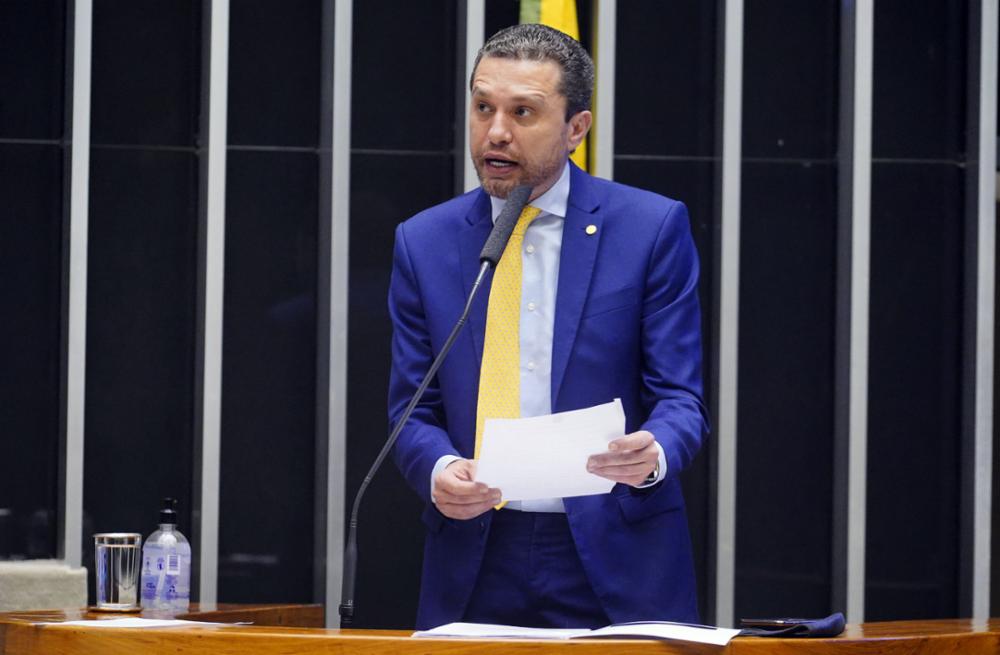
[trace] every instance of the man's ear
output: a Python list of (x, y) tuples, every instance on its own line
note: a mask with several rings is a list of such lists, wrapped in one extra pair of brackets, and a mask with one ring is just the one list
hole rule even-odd
[(574, 151), (582, 142), (586, 136), (592, 124), (593, 119), (592, 114), (589, 110), (583, 110), (573, 115), (569, 120), (569, 131), (568, 144), (570, 152)]

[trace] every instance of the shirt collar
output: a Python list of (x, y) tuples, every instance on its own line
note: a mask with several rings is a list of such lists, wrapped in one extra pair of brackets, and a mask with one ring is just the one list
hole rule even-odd
[[(547, 191), (529, 204), (541, 210), (543, 214), (549, 214), (565, 219), (570, 188), (570, 168), (568, 160), (560, 177)], [(490, 196), (492, 215), (492, 219), (495, 223), (507, 200)]]

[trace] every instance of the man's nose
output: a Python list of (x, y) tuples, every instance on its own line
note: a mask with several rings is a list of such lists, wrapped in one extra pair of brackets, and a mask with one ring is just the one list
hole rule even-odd
[(488, 137), (491, 143), (496, 144), (502, 144), (509, 143), (512, 137), (506, 117), (501, 112), (497, 112), (492, 118), (489, 128)]

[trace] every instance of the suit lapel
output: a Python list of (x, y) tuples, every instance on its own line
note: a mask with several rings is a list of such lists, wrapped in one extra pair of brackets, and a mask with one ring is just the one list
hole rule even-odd
[(603, 217), (593, 190), (591, 177), (571, 164), (571, 188), (562, 238), (552, 352), (551, 389), (552, 412), (558, 411), (557, 400), (570, 355), (572, 351), (585, 302), (588, 294), (602, 232)]
[[(468, 298), (480, 268), (479, 255), (492, 229), (491, 206), (488, 195), (481, 191), (466, 217), (468, 224), (459, 235), (461, 269), (465, 298)], [(488, 273), (470, 310), (468, 325), (474, 344), (478, 363), (482, 361), (483, 343), (489, 294), (489, 283), (490, 276)]]

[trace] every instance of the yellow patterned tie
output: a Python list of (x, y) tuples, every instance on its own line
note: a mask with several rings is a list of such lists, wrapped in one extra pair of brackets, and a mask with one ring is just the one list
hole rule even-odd
[(520, 414), (520, 355), (519, 340), (520, 310), (522, 283), (522, 244), (527, 227), (541, 212), (538, 208), (527, 206), (522, 211), (508, 243), (494, 273), (489, 299), (483, 356), (479, 384), (475, 448), (474, 457), (478, 459), (481, 448), (485, 418), (518, 418)]

